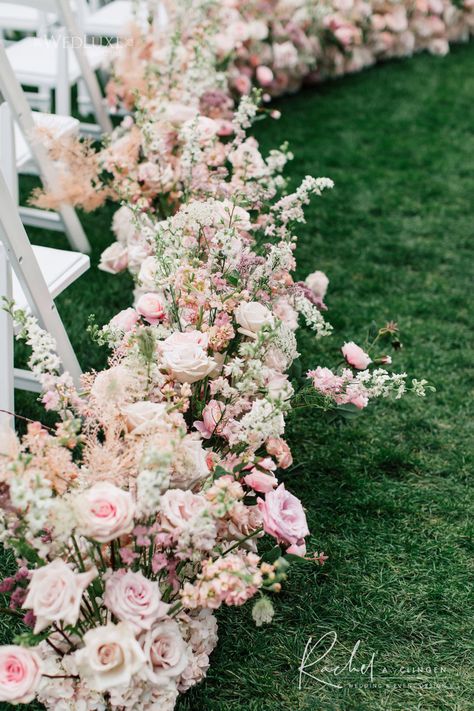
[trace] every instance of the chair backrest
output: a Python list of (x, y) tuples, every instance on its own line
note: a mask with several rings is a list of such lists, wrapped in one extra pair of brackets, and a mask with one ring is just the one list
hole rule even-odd
[(14, 271), (26, 297), (31, 310), (38, 319), (41, 326), (55, 338), (59, 355), (65, 368), (78, 383), (82, 371), (76, 356), (41, 271), (14, 202), (2, 174), (0, 173), (0, 240), (6, 253), (8, 261)]
[(49, 12), (53, 13), (57, 12), (57, 0), (13, 0), (15, 5), (21, 5), (33, 8), (38, 10), (41, 12)]
[[(7, 127), (6, 120), (10, 111), (13, 118), (19, 126), (28, 145), (34, 160), (39, 170), (42, 180), (47, 187), (53, 190), (58, 180), (57, 171), (47, 152), (45, 146), (31, 138), (34, 134), (35, 126), (32, 113), (23, 91), (9, 63), (8, 56), (2, 43), (0, 41), (0, 91), (7, 103), (9, 111), (4, 113), (4, 126)], [(69, 239), (74, 249), (84, 252), (90, 252), (90, 245), (75, 212), (70, 205), (60, 206), (59, 210), (68, 234)], [(5, 160), (5, 166), (7, 178), (12, 194), (16, 197), (15, 190), (11, 178), (12, 165), (11, 160), (11, 152), (15, 149), (11, 145), (7, 164)]]
[(102, 130), (107, 133), (112, 131), (113, 126), (105, 107), (97, 77), (91, 67), (84, 50), (85, 38), (78, 24), (71, 7), (70, 0), (14, 0), (18, 4), (35, 8), (42, 12), (52, 12), (57, 14), (61, 23), (65, 28), (68, 36), (73, 40), (71, 44), (85, 84), (91, 100), (97, 120)]

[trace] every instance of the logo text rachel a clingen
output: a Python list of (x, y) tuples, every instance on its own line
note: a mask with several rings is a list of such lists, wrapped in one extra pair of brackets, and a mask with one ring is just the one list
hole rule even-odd
[(362, 641), (357, 639), (347, 658), (341, 663), (335, 665), (331, 660), (331, 654), (335, 649), (338, 642), (338, 637), (336, 631), (328, 631), (315, 641), (310, 637), (306, 644), (299, 668), (299, 689), (301, 690), (304, 677), (308, 677), (324, 686), (341, 689), (341, 675), (345, 677), (350, 674), (365, 677), (372, 682), (374, 681), (374, 665), (376, 653), (372, 654), (362, 662), (360, 658), (362, 654), (358, 652)]
[[(340, 643), (336, 630), (326, 631), (317, 641), (312, 636), (308, 639), (298, 668), (299, 674), (298, 686), (301, 691), (305, 679), (318, 683), (325, 687), (340, 689), (347, 687), (388, 687), (398, 688), (417, 685), (421, 688), (452, 688), (454, 671), (450, 668), (435, 664), (425, 664), (416, 666), (405, 664), (391, 670), (379, 664), (377, 668), (377, 682), (374, 678), (376, 652), (368, 652), (364, 649), (365, 643), (358, 639), (351, 649)], [(334, 662), (337, 657), (338, 663)]]

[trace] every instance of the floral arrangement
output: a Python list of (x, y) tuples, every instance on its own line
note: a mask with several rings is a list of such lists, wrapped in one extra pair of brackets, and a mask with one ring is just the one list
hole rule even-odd
[(428, 384), (385, 369), (398, 345), (398, 326), (392, 322), (370, 333), (364, 348), (351, 341), (342, 345), (339, 367), (318, 366), (299, 376), (296, 331), (301, 320), (313, 331), (316, 341), (331, 334), (324, 301), (330, 280), (321, 270), (295, 282), (297, 232), (308, 202), (333, 186), (331, 179), (308, 177), (291, 193), (282, 172), (291, 155), (286, 145), (264, 157), (251, 133), (252, 123), (271, 114), (263, 108), (261, 92), (245, 93), (237, 105), (228, 83), (237, 61), (224, 73), (214, 42), (223, 12), (221, 4), (194, 2), (175, 18), (169, 42), (130, 45), (126, 51), (139, 53), (143, 72), (134, 75), (139, 94), (121, 95), (134, 108), (100, 151), (68, 146), (73, 166), (85, 160), (88, 188), (74, 194), (84, 203), (112, 197), (123, 201), (113, 220), (117, 241), (103, 253), (101, 268), (114, 273), (128, 267), (135, 279), (135, 301), (103, 327), (90, 325), (93, 338), (110, 349), (109, 367), (103, 371), (85, 374), (77, 384), (61, 368), (54, 342), (32, 316), (7, 303), (19, 336), (31, 346), (30, 366), (42, 385), (44, 409), (57, 413), (58, 422), (53, 429), (31, 422), (21, 440), (6, 426), (0, 432), (1, 540), (17, 561), (17, 571), (0, 584), (5, 609), (25, 626), (12, 644), (0, 648), (0, 700), (19, 705), (35, 698), (54, 711), (173, 710), (177, 698), (205, 676), (217, 637), (216, 610), (222, 605), (241, 605), (254, 598), (252, 616), (258, 626), (273, 619), (272, 594), (278, 593), (293, 563), (324, 564), (325, 554), (307, 550), (308, 526), (302, 502), (289, 490), (293, 457), (285, 436), (286, 419), (303, 407), (327, 418), (353, 418), (375, 398), (399, 398), (409, 391), (423, 398)]

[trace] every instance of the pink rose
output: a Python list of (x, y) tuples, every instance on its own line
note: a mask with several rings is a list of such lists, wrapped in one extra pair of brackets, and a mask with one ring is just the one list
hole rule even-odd
[(109, 323), (109, 327), (120, 330), (126, 333), (130, 332), (136, 324), (139, 318), (139, 316), (133, 308), (130, 307), (121, 311), (113, 317)]
[(13, 704), (26, 704), (33, 700), (41, 679), (41, 661), (37, 653), (30, 649), (15, 645), (0, 646), (0, 700)]
[(84, 591), (98, 574), (97, 568), (93, 568), (83, 573), (76, 573), (61, 559), (57, 559), (52, 562), (32, 572), (32, 576), (28, 588), (28, 593), (22, 608), (32, 610), (36, 618), (34, 633), (37, 634), (54, 622), (62, 621), (70, 625), (75, 625), (80, 615), (80, 607)]
[(255, 467), (249, 474), (244, 477), (244, 480), (247, 486), (260, 493), (267, 493), (273, 490), (278, 485), (278, 481), (272, 474), (268, 474), (258, 470)]
[(256, 78), (260, 85), (265, 87), (271, 84), (273, 80), (273, 74), (272, 70), (268, 67), (263, 65), (259, 65), (256, 70)]
[(369, 355), (361, 348), (353, 342), (349, 342), (344, 344), (341, 350), (347, 362), (356, 369), (363, 370), (368, 367), (368, 366), (372, 361)]
[(152, 325), (156, 324), (164, 319), (166, 314), (163, 304), (157, 294), (150, 292), (141, 295), (136, 304), (136, 310), (146, 321)]
[(149, 631), (140, 636), (139, 640), (148, 662), (145, 671), (146, 678), (154, 685), (164, 686), (172, 680), (181, 675), (190, 662), (187, 653), (187, 646), (182, 637), (178, 624), (173, 619), (159, 623)]
[(309, 535), (306, 518), (303, 508), (299, 499), (289, 492), (286, 491), (284, 484), (280, 484), (276, 490), (267, 493), (264, 500), (260, 499), (258, 502), (258, 506), (263, 516), (265, 532), (274, 537), (280, 542), (291, 545), (302, 545), (304, 542), (304, 537)]
[(274, 456), (276, 459), (279, 467), (283, 469), (290, 467), (293, 462), (291, 451), (287, 443), (283, 439), (275, 437), (270, 437), (266, 443), (266, 449), (269, 455)]
[(123, 271), (128, 265), (128, 249), (118, 242), (115, 242), (104, 250), (101, 256), (100, 262), (98, 266), (103, 271), (114, 274)]
[(205, 407), (202, 413), (202, 421), (195, 421), (193, 424), (196, 429), (200, 432), (203, 438), (208, 439), (215, 433), (219, 435), (222, 428), (222, 418), (226, 408), (223, 402), (212, 399)]
[(161, 601), (161, 594), (158, 582), (153, 582), (144, 577), (141, 572), (133, 572), (122, 569), (113, 573), (106, 581), (104, 603), (109, 610), (121, 621), (130, 623), (135, 632), (151, 628), (154, 622), (166, 615), (169, 605)]
[(135, 505), (131, 494), (107, 482), (99, 482), (75, 498), (75, 508), (77, 523), (77, 529), (81, 534), (98, 542), (106, 543), (131, 531), (133, 527), (133, 519), (135, 511)]

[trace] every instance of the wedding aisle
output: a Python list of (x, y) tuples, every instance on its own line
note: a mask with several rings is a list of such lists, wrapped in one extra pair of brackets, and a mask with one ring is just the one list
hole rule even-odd
[[(324, 550), (330, 559), (320, 568), (295, 563), (283, 594), (276, 598), (274, 624), (256, 629), (246, 608), (219, 611), (222, 633), (206, 680), (181, 697), (177, 707), (183, 711), (348, 711), (468, 709), (473, 690), (469, 688), (468, 561), (468, 428), (465, 369), (469, 367), (468, 295), (472, 244), (470, 213), (474, 183), (474, 142), (472, 120), (474, 46), (455, 47), (445, 59), (425, 56), (382, 66), (275, 102), (283, 118), (257, 125), (255, 132), (265, 152), (289, 138), (295, 158), (289, 169), (294, 190), (306, 174), (331, 176), (336, 188), (308, 207), (307, 224), (299, 227), (298, 278), (322, 268), (332, 280), (327, 300), (336, 336), (317, 343), (321, 361), (332, 360), (341, 338), (360, 340), (369, 321), (398, 321), (403, 348), (397, 357), (397, 369), (420, 373), (438, 389), (425, 400), (407, 399), (397, 404), (380, 403), (364, 416), (334, 432), (334, 425), (302, 416), (289, 416), (288, 437), (297, 467), (283, 477), (306, 506), (312, 550)], [(128, 274), (113, 276), (96, 270), (101, 251), (113, 240), (109, 229), (114, 206), (83, 217), (93, 249), (93, 267), (57, 301), (84, 370), (104, 367), (107, 353), (90, 344), (86, 331), (90, 312), (101, 325), (132, 301), (132, 284)], [(342, 685), (342, 690), (328, 686), (298, 672), (308, 639), (318, 640), (328, 631), (339, 638), (327, 659), (328, 668), (346, 664), (356, 641), (362, 640), (351, 670), (339, 680), (328, 671), (323, 681)], [(46, 422), (44, 410), (23, 392), (17, 396), (17, 413)], [(315, 364), (315, 341), (303, 331), (298, 335), (303, 371)], [(368, 687), (371, 672), (359, 673), (374, 655), (373, 689)], [(49, 241), (41, 231), (33, 241), (58, 246), (57, 235)]]

